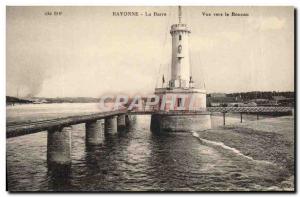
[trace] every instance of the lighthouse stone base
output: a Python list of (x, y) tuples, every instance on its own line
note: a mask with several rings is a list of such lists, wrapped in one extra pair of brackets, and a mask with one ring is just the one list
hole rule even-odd
[[(211, 113), (206, 111), (206, 91), (201, 89), (191, 88), (155, 88), (155, 94), (160, 98), (158, 106), (160, 112), (152, 114), (151, 119), (151, 131), (156, 132), (160, 132), (164, 131), (171, 132), (180, 132), (201, 131), (211, 129)], [(171, 104), (173, 100), (173, 108)], [(167, 101), (163, 102), (164, 98)], [(186, 99), (180, 99), (184, 97)], [(191, 109), (190, 106), (194, 106)], [(199, 111), (196, 114), (195, 111)], [(165, 103), (164, 105), (161, 103)]]
[(199, 131), (203, 131), (209, 129), (211, 129), (211, 117), (210, 112), (203, 112), (203, 113), (195, 115), (196, 114), (186, 115), (175, 115), (157, 114), (153, 114), (151, 117), (151, 131), (154, 132), (182, 132)]

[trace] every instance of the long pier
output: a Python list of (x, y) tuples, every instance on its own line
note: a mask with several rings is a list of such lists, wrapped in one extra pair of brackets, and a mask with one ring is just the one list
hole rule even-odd
[(52, 119), (40, 121), (25, 122), (9, 123), (7, 124), (6, 128), (6, 137), (8, 138), (20, 136), (34, 133), (56, 128), (65, 127), (72, 125), (79, 124), (111, 117), (118, 115), (125, 115), (127, 112), (127, 110), (116, 110), (118, 111), (113, 111), (97, 113), (93, 114), (85, 115), (71, 116), (63, 118)]
[(9, 138), (35, 133), (43, 131), (47, 131), (48, 136), (47, 145), (47, 160), (49, 164), (67, 165), (71, 163), (71, 139), (72, 125), (80, 124), (84, 123), (86, 128), (86, 141), (87, 145), (99, 145), (101, 142), (101, 132), (110, 133), (115, 133), (130, 125), (135, 115), (159, 114), (168, 115), (196, 115), (204, 113), (223, 113), (224, 123), (225, 126), (225, 113), (241, 113), (241, 123), (242, 121), (242, 113), (255, 113), (257, 114), (266, 112), (287, 113), (292, 113), (293, 108), (287, 107), (210, 107), (203, 110), (194, 110), (184, 111), (180, 110), (174, 111), (140, 110), (135, 110), (129, 111), (126, 109), (91, 114), (87, 115), (69, 116), (69, 117), (46, 120), (38, 121), (29, 121), (25, 122), (7, 123), (6, 128), (6, 137)]
[[(52, 119), (48, 120), (36, 121), (9, 123), (7, 123), (6, 128), (6, 137), (8, 138), (20, 136), (30, 134), (47, 130), (52, 129), (63, 127), (67, 127), (71, 125), (79, 124), (89, 122), (103, 119), (116, 116), (127, 115), (150, 115), (154, 113), (170, 115), (176, 115), (187, 114), (191, 115), (196, 114), (200, 114), (204, 112), (235, 113), (253, 113), (278, 112), (292, 112), (293, 108), (289, 107), (209, 107), (204, 110), (191, 110), (187, 111), (183, 110), (173, 111), (167, 111), (145, 110), (137, 110), (129, 111), (125, 109), (121, 110), (102, 112), (93, 114), (85, 115), (71, 116), (63, 118)], [(119, 117), (119, 122), (121, 121)]]

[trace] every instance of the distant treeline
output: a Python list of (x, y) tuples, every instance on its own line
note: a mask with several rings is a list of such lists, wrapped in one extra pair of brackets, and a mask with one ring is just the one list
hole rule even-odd
[(43, 103), (95, 103), (100, 101), (100, 99), (99, 98), (83, 97), (71, 97), (53, 98), (38, 97), (26, 98), (20, 98), (8, 96), (6, 96), (6, 102), (8, 105), (17, 103), (21, 104), (34, 103), (38, 101), (43, 101)]
[(100, 101), (101, 100), (97, 98), (85, 97), (70, 97), (54, 98), (42, 98), (38, 97), (38, 99), (43, 99), (49, 103), (95, 103)]
[[(285, 92), (266, 91), (265, 91), (254, 91), (250, 92), (246, 92), (236, 93), (230, 93), (225, 95), (228, 97), (238, 97), (244, 100), (261, 99), (267, 99), (271, 100), (274, 96), (282, 96), (286, 98), (294, 98), (294, 92), (289, 91)], [(209, 97), (212, 95), (208, 94), (208, 98)]]
[(31, 103), (33, 102), (29, 100), (16, 98), (17, 97), (6, 96), (6, 103), (10, 104), (11, 103)]

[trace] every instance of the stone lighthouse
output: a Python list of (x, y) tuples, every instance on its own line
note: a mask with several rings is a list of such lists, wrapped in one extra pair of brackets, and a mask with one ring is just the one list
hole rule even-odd
[(181, 8), (179, 5), (179, 11), (178, 9), (179, 15), (179, 23), (177, 24), (173, 24), (171, 27), (170, 33), (172, 37), (172, 54), (171, 75), (171, 79), (169, 83), (169, 86), (175, 88), (189, 88), (192, 84), (188, 83), (192, 80), (190, 80), (191, 75), (190, 70), (189, 47), (189, 35), (191, 32), (189, 28), (188, 28), (186, 24), (181, 23)]
[(182, 22), (182, 10), (180, 5), (178, 11), (178, 23), (171, 26), (170, 32), (172, 39), (171, 78), (167, 84), (163, 76), (162, 82), (162, 88), (155, 88), (155, 94), (159, 99), (158, 105), (156, 107), (156, 113), (153, 114), (151, 118), (151, 131), (192, 131), (211, 129), (211, 119), (210, 112), (206, 112), (206, 91), (203, 89), (199, 89), (195, 87), (190, 70), (189, 38), (191, 34), (191, 30), (186, 24)]

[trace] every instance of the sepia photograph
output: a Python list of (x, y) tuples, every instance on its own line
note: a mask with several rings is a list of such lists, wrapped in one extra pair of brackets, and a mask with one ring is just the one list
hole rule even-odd
[(296, 111), (295, 35), (296, 9), (292, 6), (203, 6), (174, 5), (170, 6), (6, 6), (6, 140), (6, 190), (11, 193), (18, 192), (296, 192), (296, 167), (295, 117)]

